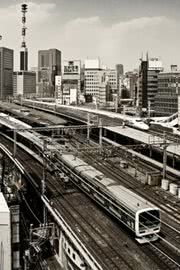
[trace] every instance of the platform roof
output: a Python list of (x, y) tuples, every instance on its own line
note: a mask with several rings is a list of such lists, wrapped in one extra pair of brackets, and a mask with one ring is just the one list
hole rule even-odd
[[(133, 139), (138, 142), (146, 144), (153, 143), (153, 139), (152, 135), (146, 132), (135, 129), (134, 128), (118, 126), (119, 127), (106, 127), (105, 129), (109, 130), (113, 132), (129, 138)], [(172, 141), (172, 145), (169, 145), (167, 148), (167, 152), (172, 153), (170, 154), (179, 155), (180, 157), (180, 145), (175, 145)], [(155, 142), (159, 141), (163, 141), (162, 140), (161, 138), (156, 136), (156, 139), (154, 136)]]

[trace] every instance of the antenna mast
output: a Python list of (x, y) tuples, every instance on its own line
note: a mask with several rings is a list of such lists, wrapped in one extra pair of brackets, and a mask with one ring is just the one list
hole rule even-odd
[(20, 70), (23, 71), (27, 71), (28, 69), (28, 50), (26, 46), (26, 16), (28, 6), (27, 4), (23, 4), (21, 5), (22, 19), (22, 39), (20, 55)]

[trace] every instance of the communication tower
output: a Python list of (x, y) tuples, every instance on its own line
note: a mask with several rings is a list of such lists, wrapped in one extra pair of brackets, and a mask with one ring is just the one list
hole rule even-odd
[(22, 40), (20, 54), (20, 70), (23, 71), (27, 71), (28, 69), (28, 50), (26, 46), (26, 28), (27, 30), (26, 25), (26, 14), (28, 6), (27, 4), (23, 4), (21, 5), (22, 19)]

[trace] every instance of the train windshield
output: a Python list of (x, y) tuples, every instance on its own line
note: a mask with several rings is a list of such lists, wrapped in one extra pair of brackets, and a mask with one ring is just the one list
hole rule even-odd
[(139, 226), (140, 228), (144, 228), (154, 226), (159, 224), (160, 222), (160, 215), (159, 210), (151, 210), (149, 211), (143, 212), (139, 214)]

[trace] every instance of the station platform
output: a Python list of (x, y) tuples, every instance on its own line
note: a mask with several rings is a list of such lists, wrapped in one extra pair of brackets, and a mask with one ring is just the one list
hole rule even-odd
[[(119, 126), (115, 126), (117, 127), (105, 127), (105, 129), (110, 131), (121, 135), (132, 139), (138, 142), (146, 144), (157, 144), (162, 142), (162, 138), (155, 136), (152, 135), (147, 132), (145, 132), (132, 128), (125, 126), (126, 127)], [(180, 156), (180, 145), (176, 144), (175, 145), (173, 141), (172, 144), (168, 145), (167, 149), (167, 153), (168, 152), (173, 155)], [(167, 140), (167, 142), (171, 143), (171, 142)]]

